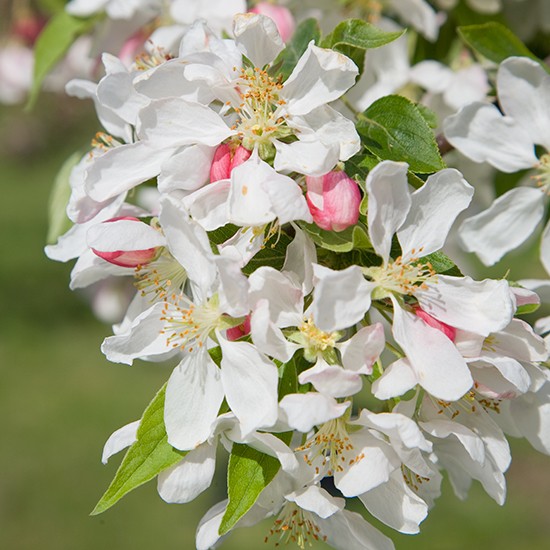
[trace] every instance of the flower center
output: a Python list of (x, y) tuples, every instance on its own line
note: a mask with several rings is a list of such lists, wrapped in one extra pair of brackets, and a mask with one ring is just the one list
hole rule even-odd
[(191, 352), (197, 347), (203, 347), (208, 338), (216, 329), (221, 327), (221, 315), (217, 295), (200, 305), (193, 304), (185, 295), (180, 294), (175, 303), (166, 301), (160, 320), (166, 322), (161, 334), (166, 334), (166, 345), (171, 348), (179, 348), (183, 351)]
[(115, 147), (122, 145), (122, 143), (117, 140), (110, 135), (106, 133), (102, 132), (97, 132), (91, 142), (92, 148), (101, 150), (106, 151)]
[(542, 191), (548, 195), (550, 195), (550, 154), (546, 153), (540, 157), (539, 162), (535, 166), (539, 174), (530, 177), (535, 180), (535, 181)]
[(293, 131), (286, 125), (286, 116), (281, 111), (286, 102), (278, 95), (282, 88), (281, 77), (274, 79), (264, 70), (256, 68), (241, 69), (241, 75), (237, 82), (237, 89), (242, 103), (233, 108), (240, 118), (234, 127), (237, 131), (244, 148), (251, 150), (258, 144), (261, 157), (265, 156), (265, 148), (271, 148), (273, 139), (290, 135)]
[(151, 301), (164, 300), (171, 293), (173, 301), (182, 293), (187, 277), (186, 271), (172, 255), (164, 248), (159, 257), (152, 261), (144, 265), (138, 265), (135, 269), (135, 286), (140, 291), (142, 296), (151, 296)]
[(292, 502), (287, 502), (283, 507), (268, 536), (265, 537), (266, 544), (272, 536), (279, 535), (279, 542), (275, 544), (278, 546), (281, 542), (286, 543), (292, 542), (302, 549), (308, 546), (312, 546), (312, 541), (326, 541), (327, 537), (322, 535), (318, 526), (315, 521), (312, 513), (302, 509)]
[(303, 321), (299, 328), (299, 332), (294, 339), (304, 347), (304, 355), (307, 360), (314, 362), (320, 354), (333, 349), (340, 336), (339, 332), (334, 332), (328, 333), (321, 330), (314, 324), (312, 316)]
[[(332, 476), (335, 472), (344, 470), (344, 466), (350, 466), (364, 458), (362, 454), (349, 459), (348, 453), (353, 450), (353, 446), (350, 440), (346, 426), (346, 421), (342, 418), (337, 418), (323, 424), (319, 430), (300, 447), (295, 451), (305, 451), (304, 456), (304, 460), (309, 466), (313, 466), (315, 460), (321, 457), (321, 462), (322, 466), (329, 464), (328, 476)], [(320, 468), (316, 466), (315, 471), (316, 475), (320, 473)]]
[[(391, 262), (386, 265), (363, 268), (363, 273), (378, 285), (371, 297), (376, 300), (384, 299), (395, 293), (406, 295), (413, 295), (417, 290), (426, 288), (426, 283), (432, 280), (436, 277), (436, 273), (430, 262), (423, 263), (417, 258), (412, 258), (405, 262), (401, 256), (393, 262)], [(416, 252), (422, 252), (421, 248)], [(411, 251), (414, 255), (415, 250)]]
[(135, 68), (140, 71), (145, 71), (158, 66), (173, 58), (173, 56), (160, 47), (155, 47), (151, 53), (142, 53), (136, 56), (134, 63), (135, 63)]

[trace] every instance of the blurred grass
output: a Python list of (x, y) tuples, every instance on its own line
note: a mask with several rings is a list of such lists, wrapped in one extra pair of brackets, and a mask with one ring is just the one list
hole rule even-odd
[[(107, 363), (99, 350), (100, 342), (111, 330), (94, 319), (85, 300), (68, 290), (70, 266), (49, 261), (43, 254), (48, 194), (54, 177), (66, 156), (88, 141), (94, 127), (85, 116), (80, 121), (86, 133), (76, 123), (69, 127), (57, 107), (47, 114), (45, 126), (37, 126), (34, 118), (13, 110), (0, 112), (0, 186), (2, 201), (0, 355), (0, 404), (2, 435), (0, 462), (0, 548), (8, 550), (94, 550), (100, 548), (144, 550), (149, 548), (192, 549), (197, 522), (206, 510), (225, 495), (223, 464), (211, 490), (190, 505), (167, 505), (158, 496), (153, 482), (133, 492), (107, 513), (94, 518), (88, 515), (115, 473), (118, 457), (105, 467), (99, 462), (103, 443), (113, 430), (138, 417), (169, 374), (168, 367), (142, 363), (131, 367)], [(550, 459), (530, 451), (525, 444), (513, 444), (514, 460), (509, 475), (509, 498), (504, 508), (497, 507), (475, 483), (469, 500), (461, 503), (452, 495), (449, 484), (444, 484), (444, 495), (423, 526), (422, 534), (414, 537), (392, 534), (398, 549), (448, 550), (497, 548), (501, 550), (544, 550), (549, 547), (550, 529), (547, 514), (550, 491)], [(270, 526), (269, 520), (256, 528), (236, 531), (223, 548), (245, 550), (274, 547), (262, 541)]]

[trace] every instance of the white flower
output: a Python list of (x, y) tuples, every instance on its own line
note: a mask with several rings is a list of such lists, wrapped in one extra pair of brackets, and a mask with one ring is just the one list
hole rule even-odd
[[(500, 196), (488, 209), (464, 221), (459, 229), (459, 235), (466, 250), (477, 254), (486, 265), (492, 265), (506, 253), (520, 245), (534, 232), (544, 215), (544, 207), (550, 187), (550, 157), (547, 152), (539, 158), (535, 155), (535, 145), (540, 145), (550, 151), (549, 117), (546, 109), (550, 96), (550, 78), (538, 63), (528, 58), (511, 57), (501, 63), (497, 77), (498, 97), (503, 113), (495, 106), (485, 103), (473, 103), (445, 121), (445, 136), (454, 147), (476, 162), (487, 162), (503, 172), (514, 172), (528, 168), (536, 169), (538, 173), (534, 178), (540, 188), (517, 187)], [(541, 259), (546, 268), (550, 270), (550, 228), (546, 227), (542, 235)]]

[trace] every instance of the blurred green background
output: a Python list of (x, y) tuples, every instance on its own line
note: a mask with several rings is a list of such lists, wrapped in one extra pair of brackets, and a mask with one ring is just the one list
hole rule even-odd
[[(72, 101), (44, 96), (34, 114), (26, 114), (19, 108), (0, 109), (0, 174), (2, 205), (1, 261), (0, 400), (2, 435), (0, 458), (0, 548), (8, 550), (87, 550), (107, 548), (142, 550), (153, 548), (194, 549), (194, 533), (199, 519), (210, 506), (224, 497), (223, 459), (213, 489), (190, 505), (168, 505), (158, 497), (154, 482), (136, 490), (109, 511), (95, 518), (88, 515), (114, 475), (120, 456), (104, 467), (100, 461), (102, 446), (113, 430), (137, 418), (171, 372), (167, 366), (139, 363), (132, 367), (107, 363), (99, 349), (103, 337), (110, 334), (110, 328), (94, 318), (84, 297), (68, 290), (70, 266), (49, 261), (43, 253), (47, 228), (47, 203), (52, 182), (64, 159), (80, 147), (86, 147), (97, 127), (92, 110)], [(507, 504), (501, 509), (474, 484), (470, 499), (461, 503), (452, 494), (448, 482), (444, 483), (444, 495), (423, 525), (422, 534), (412, 537), (393, 534), (398, 549), (448, 550), (498, 548), (502, 550), (542, 550), (550, 547), (550, 522), (548, 518), (550, 487), (550, 458), (535, 453), (521, 442), (513, 442), (514, 461), (508, 474), (509, 492)], [(241, 550), (273, 547), (275, 541), (263, 544), (271, 523), (267, 521), (254, 529), (236, 531), (223, 548)]]

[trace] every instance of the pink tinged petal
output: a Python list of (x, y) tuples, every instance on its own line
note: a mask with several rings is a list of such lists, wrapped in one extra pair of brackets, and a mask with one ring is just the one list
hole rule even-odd
[(358, 74), (358, 70), (355, 64), (347, 57), (335, 51), (319, 48), (311, 41), (289, 77), (285, 82), (281, 95), (287, 102), (286, 109), (292, 115), (303, 115), (309, 113), (315, 108), (337, 99), (353, 85)]
[(300, 347), (298, 344), (288, 341), (284, 336), (281, 330), (272, 322), (269, 301), (264, 299), (257, 302), (251, 318), (251, 332), (252, 340), (257, 347), (264, 353), (282, 362), (288, 362)]
[(278, 411), (278, 374), (277, 367), (257, 350), (253, 345), (245, 342), (229, 342), (220, 337), (220, 345), (222, 349), (222, 361), (221, 376), (228, 404), (241, 423), (243, 433), (249, 433), (258, 428), (271, 426), (276, 422)]
[(402, 472), (398, 470), (392, 473), (389, 481), (359, 496), (360, 499), (370, 513), (385, 524), (402, 533), (414, 534), (419, 532), (419, 525), (426, 517), (428, 513), (428, 505), (408, 487), (404, 480)]
[(357, 266), (351, 266), (345, 270), (337, 271), (315, 264), (314, 269), (314, 275), (316, 280), (314, 292), (314, 299), (311, 309), (315, 325), (323, 331), (330, 332), (344, 329), (352, 326), (361, 320), (371, 305), (371, 293), (374, 287), (364, 279), (361, 269)]
[(237, 326), (231, 328), (226, 330), (226, 338), (230, 341), (235, 341), (241, 338), (250, 334), (251, 328), (250, 315), (247, 315), (244, 322)]
[(512, 57), (502, 62), (499, 68), (497, 79), (498, 99), (505, 113), (516, 120), (530, 137), (532, 142), (550, 149), (550, 138), (548, 131), (550, 124), (550, 117), (547, 106), (550, 99), (550, 78), (542, 66), (536, 61), (523, 57)]
[(456, 333), (456, 329), (436, 319), (423, 310), (419, 307), (414, 309), (416, 315), (422, 319), (426, 324), (443, 332), (451, 341), (455, 342)]
[(312, 176), (320, 176), (332, 170), (339, 161), (339, 147), (335, 144), (325, 144), (320, 141), (310, 141), (302, 140), (288, 144), (278, 141), (273, 142), (277, 151), (274, 162), (274, 166), (277, 171), (286, 173), (295, 172)]
[(411, 197), (408, 189), (407, 174), (408, 164), (389, 161), (382, 161), (367, 176), (366, 185), (368, 196), (368, 223), (370, 239), (377, 254), (382, 257), (385, 263), (389, 260), (392, 237), (405, 221), (411, 206)]
[(214, 152), (214, 148), (203, 145), (191, 145), (167, 159), (162, 165), (160, 174), (158, 180), (158, 188), (161, 193), (167, 193), (175, 190), (194, 191), (202, 187), (208, 180), (211, 165)]
[(350, 406), (351, 402), (339, 403), (333, 398), (319, 393), (309, 392), (304, 394), (300, 393), (286, 395), (279, 404), (281, 412), (281, 420), (287, 424), (290, 428), (295, 429), (303, 433), (307, 433), (314, 427), (325, 423), (336, 418), (340, 418)]
[(290, 39), (295, 29), (296, 24), (293, 16), (289, 9), (284, 6), (275, 5), (269, 2), (258, 2), (249, 12), (254, 13), (261, 14), (268, 17), (274, 21), (281, 38), (285, 43)]
[(429, 326), (415, 315), (402, 309), (394, 302), (394, 311), (393, 334), (396, 341), (404, 350), (416, 375), (419, 384), (434, 397), (448, 401), (454, 401), (460, 398), (471, 388), (473, 381), (469, 370), (464, 360), (452, 342), (440, 331)]
[(187, 101), (179, 98), (168, 98), (153, 101), (139, 113), (138, 133), (139, 139), (149, 141), (154, 144), (156, 148), (168, 148), (186, 145), (201, 144), (211, 146), (215, 146), (235, 133), (230, 129), (215, 111), (204, 105)]
[(347, 497), (353, 497), (364, 493), (388, 481), (392, 472), (401, 466), (401, 462), (395, 452), (389, 444), (372, 435), (365, 430), (354, 434), (350, 434), (350, 442), (353, 448), (344, 454), (347, 463), (342, 462), (342, 470), (334, 471), (335, 486)]
[(341, 231), (357, 223), (359, 216), (359, 207), (362, 198), (357, 182), (348, 177), (344, 172), (330, 172), (321, 177), (306, 177), (307, 190), (306, 199), (314, 221), (321, 229), (336, 231)]
[(217, 417), (224, 395), (219, 369), (204, 349), (187, 355), (173, 371), (167, 383), (164, 414), (164, 418), (169, 444), (177, 449), (184, 450), (194, 449), (209, 438), (212, 432), (212, 427)]
[(443, 322), (454, 327), (487, 336), (491, 333), (501, 330), (509, 324), (515, 311), (515, 305), (510, 293), (508, 283), (503, 280), (498, 281), (489, 279), (481, 281), (475, 281), (469, 277), (453, 277), (442, 275), (437, 275), (437, 282), (426, 284), (426, 288), (422, 289), (415, 293), (421, 308), (430, 315)]
[(371, 525), (360, 515), (356, 513), (345, 510), (335, 514), (324, 520), (320, 525), (321, 534), (327, 537), (326, 542), (335, 549), (340, 550), (394, 550), (394, 545), (392, 541)]
[(150, 308), (136, 317), (127, 331), (117, 335), (108, 337), (104, 341), (100, 349), (106, 356), (108, 360), (117, 363), (123, 363), (131, 365), (134, 359), (146, 356), (157, 355), (170, 351), (163, 331), (166, 323), (162, 320), (164, 304), (159, 301)]
[[(463, 154), (476, 162), (487, 162), (499, 170), (506, 172), (513, 172), (523, 169), (532, 167), (538, 162), (531, 137), (514, 119), (502, 115), (496, 106), (482, 103), (473, 103), (463, 108), (455, 115), (446, 118), (443, 125), (446, 139)], [(489, 134), (492, 139), (486, 139)]]
[(231, 172), (231, 149), (229, 144), (221, 144), (215, 151), (214, 157), (213, 157), (210, 169), (210, 182), (212, 183), (221, 180), (230, 178)]
[(359, 392), (362, 388), (362, 380), (360, 375), (354, 372), (345, 370), (341, 367), (337, 365), (330, 365), (320, 358), (314, 366), (300, 373), (298, 380), (302, 384), (310, 383), (321, 393), (336, 398), (340, 398), (350, 396)]
[(212, 286), (217, 276), (217, 271), (213, 260), (213, 256), (207, 234), (199, 224), (189, 219), (188, 215), (180, 203), (166, 195), (161, 201), (161, 210), (159, 218), (165, 234), (169, 249), (174, 256), (185, 269), (191, 281), (202, 289), (204, 297)]
[(384, 349), (385, 343), (384, 329), (382, 323), (376, 323), (374, 325), (363, 327), (351, 338), (344, 342), (337, 344), (337, 346), (340, 351), (344, 368), (362, 374), (371, 374), (373, 364), (377, 360)]
[(458, 232), (462, 246), (466, 251), (476, 253), (482, 262), (486, 265), (492, 265), (501, 259), (505, 254), (519, 246), (533, 234), (544, 214), (544, 195), (539, 189), (524, 187), (518, 187), (507, 192), (495, 200), (489, 208), (480, 213), (465, 220), (460, 226)]
[(316, 485), (310, 485), (304, 489), (297, 491), (285, 496), (288, 501), (296, 503), (300, 508), (314, 513), (321, 518), (325, 519), (342, 510), (345, 505), (344, 499), (332, 497), (327, 491)]
[(108, 150), (100, 156), (93, 159), (86, 170), (85, 181), (85, 191), (95, 201), (102, 202), (121, 194), (159, 174), (164, 161), (172, 155), (173, 148), (158, 149), (147, 142), (137, 142), (131, 144), (118, 146)]
[(284, 49), (284, 44), (274, 21), (267, 16), (254, 13), (247, 13), (235, 15), (233, 29), (236, 41), (246, 55), (256, 67), (261, 68), (275, 59), (280, 52)]
[(220, 180), (220, 181), (206, 186), (185, 197), (182, 202), (186, 209), (194, 220), (198, 222), (206, 231), (212, 231), (227, 224), (229, 215), (227, 203), (232, 183), (228, 180)]
[(165, 502), (181, 504), (190, 502), (210, 487), (215, 470), (216, 454), (216, 445), (211, 445), (207, 443), (203, 443), (195, 449), (190, 451), (178, 464), (160, 473), (158, 477), (157, 486), (158, 493)]
[(426, 256), (442, 248), (444, 244), (450, 229), (459, 213), (466, 209), (470, 203), (474, 190), (464, 179), (461, 173), (453, 169), (446, 169), (429, 176), (425, 184), (411, 195), (411, 206), (405, 221), (396, 234), (401, 245), (404, 257)]
[(140, 419), (124, 426), (113, 432), (104, 445), (101, 462), (106, 465), (110, 457), (133, 444), (137, 438), (137, 431), (140, 423)]
[(376, 380), (372, 385), (372, 392), (377, 399), (384, 400), (402, 395), (416, 386), (418, 382), (417, 375), (407, 359), (399, 359), (387, 367), (384, 371), (381, 377)]
[(158, 231), (136, 218), (124, 217), (94, 225), (87, 231), (87, 239), (88, 245), (95, 254), (109, 262), (124, 267), (133, 267), (147, 263), (157, 255), (157, 248), (165, 245), (164, 236)]

